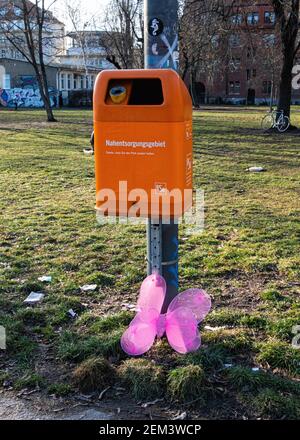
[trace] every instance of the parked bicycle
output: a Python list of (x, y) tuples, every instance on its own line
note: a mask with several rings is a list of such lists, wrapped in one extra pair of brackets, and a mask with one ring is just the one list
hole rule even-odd
[(278, 131), (282, 133), (288, 130), (288, 129), (290, 125), (290, 121), (289, 117), (284, 115), (284, 110), (279, 110), (273, 109), (269, 111), (268, 111), (266, 115), (262, 118), (261, 124), (262, 130), (266, 131), (272, 128), (277, 128)]

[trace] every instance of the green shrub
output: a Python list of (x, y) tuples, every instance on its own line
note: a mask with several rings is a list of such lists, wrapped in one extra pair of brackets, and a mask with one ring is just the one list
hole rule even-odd
[(184, 367), (180, 367), (173, 370), (168, 374), (167, 382), (168, 392), (172, 399), (182, 402), (192, 401), (196, 399), (201, 399), (203, 396), (203, 386), (205, 379), (205, 375), (203, 370), (200, 366), (194, 365), (189, 365)]
[(14, 387), (17, 390), (21, 390), (26, 388), (30, 389), (39, 388), (43, 387), (45, 382), (44, 380), (39, 374), (35, 373), (31, 373), (29, 372), (15, 382)]
[(259, 392), (259, 394), (252, 399), (253, 406), (261, 415), (270, 417), (273, 419), (279, 419), (283, 418), (288, 419), (298, 419), (300, 415), (300, 399), (297, 397), (290, 397), (279, 393), (267, 388)]
[(283, 299), (283, 297), (281, 293), (278, 290), (270, 288), (262, 292), (261, 293), (261, 298), (265, 301), (279, 301)]
[(62, 383), (56, 383), (58, 384), (53, 384), (49, 386), (48, 385), (47, 391), (50, 395), (54, 394), (57, 396), (61, 396), (63, 397), (68, 395), (72, 392), (72, 388), (71, 385)]
[(287, 371), (291, 373), (300, 374), (300, 351), (294, 348), (290, 345), (286, 343), (279, 341), (274, 340), (263, 344), (259, 344), (259, 352), (257, 356), (257, 361), (263, 365), (267, 367), (271, 367), (273, 369), (279, 368)]
[(154, 398), (162, 395), (165, 388), (165, 379), (162, 367), (146, 359), (128, 359), (119, 367), (118, 372), (119, 376), (124, 383), (129, 386), (136, 399)]
[(73, 375), (73, 379), (74, 383), (80, 390), (84, 392), (88, 392), (102, 389), (113, 384), (115, 380), (116, 375), (116, 371), (112, 366), (106, 359), (93, 357), (84, 361), (74, 370)]

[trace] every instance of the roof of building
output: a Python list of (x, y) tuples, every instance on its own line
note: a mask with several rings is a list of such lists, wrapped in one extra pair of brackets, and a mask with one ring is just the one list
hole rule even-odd
[[(2, 16), (6, 16), (10, 18), (21, 18), (24, 10), (23, 2), (20, 0), (9, 1), (7, 0), (0, 0), (0, 10), (5, 11), (5, 14), (2, 14)], [(50, 10), (46, 9), (45, 19), (46, 21), (65, 26), (64, 23), (57, 19)], [(29, 13), (34, 14), (37, 8), (35, 4), (29, 0), (26, 0), (26, 5), (28, 9)], [(41, 7), (37, 9), (41, 11)]]

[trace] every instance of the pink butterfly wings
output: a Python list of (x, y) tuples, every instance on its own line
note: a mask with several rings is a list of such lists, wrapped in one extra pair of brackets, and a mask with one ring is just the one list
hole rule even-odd
[(204, 319), (211, 309), (211, 301), (209, 296), (203, 290), (197, 289), (190, 289), (178, 295), (171, 303), (166, 314), (162, 316), (161, 311), (164, 302), (166, 291), (166, 283), (163, 277), (157, 274), (153, 274), (144, 280), (140, 290), (140, 295), (138, 301), (138, 313), (131, 323), (129, 327), (123, 335), (121, 341), (121, 346), (126, 353), (132, 356), (138, 356), (147, 352), (152, 346), (156, 337), (161, 337), (166, 333), (168, 341), (174, 350), (183, 354), (198, 350), (201, 344), (201, 340), (197, 325)]
[(141, 287), (137, 307), (139, 311), (122, 337), (121, 342), (122, 349), (129, 355), (136, 356), (143, 354), (149, 350), (153, 344), (157, 333), (157, 324), (165, 298), (166, 290), (166, 283), (163, 277), (157, 274), (153, 274), (145, 279)]

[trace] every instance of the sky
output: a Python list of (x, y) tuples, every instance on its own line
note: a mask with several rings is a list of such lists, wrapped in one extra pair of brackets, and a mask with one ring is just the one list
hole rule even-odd
[(101, 13), (110, 0), (56, 0), (55, 2), (52, 0), (45, 0), (49, 5), (54, 4), (51, 8), (57, 18), (66, 23), (68, 30), (70, 30), (71, 26), (65, 11), (65, 7), (66, 1), (73, 2), (80, 5), (80, 9), (82, 6), (82, 13), (89, 17), (100, 15), (101, 17)]

